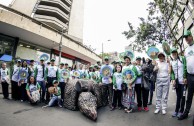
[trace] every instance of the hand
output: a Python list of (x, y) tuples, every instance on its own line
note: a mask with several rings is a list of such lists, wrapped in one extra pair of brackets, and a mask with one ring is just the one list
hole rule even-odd
[(45, 85), (46, 84), (49, 82), (45, 81)]
[(175, 80), (171, 80), (171, 83), (174, 87), (176, 85), (176, 81)]
[(187, 79), (184, 79), (183, 81), (186, 86), (187, 83)]
[(112, 83), (112, 79), (110, 78), (109, 77), (109, 82)]

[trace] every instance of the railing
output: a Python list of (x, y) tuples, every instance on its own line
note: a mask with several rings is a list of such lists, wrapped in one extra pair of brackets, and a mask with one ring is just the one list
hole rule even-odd
[[(62, 32), (50, 26), (45, 23), (39, 21), (21, 12), (11, 8), (3, 5), (1, 4), (0, 3), (0, 8), (2, 8), (3, 9), (11, 12), (26, 18), (37, 24), (41, 25), (41, 26), (46, 28), (50, 30), (59, 33), (57, 34), (62, 34), (60, 33)], [(100, 56), (96, 54), (96, 53), (85, 47), (82, 43), (71, 38), (67, 35), (65, 34), (63, 34), (64, 37), (72, 41), (80, 46), (84, 48), (90, 52), (94, 54), (100, 58)]]

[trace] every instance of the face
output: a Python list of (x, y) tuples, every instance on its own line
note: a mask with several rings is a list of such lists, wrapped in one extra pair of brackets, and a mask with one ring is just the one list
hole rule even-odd
[(137, 65), (140, 65), (141, 61), (142, 60), (137, 59), (139, 60), (136, 60)]
[(21, 66), (21, 62), (17, 62), (17, 66)]
[(116, 68), (118, 73), (119, 72), (121, 71), (121, 67), (118, 65)]
[(65, 69), (69, 68), (68, 67), (67, 63), (65, 66)]
[(83, 67), (83, 65), (81, 63), (79, 66), (79, 69), (82, 69)]
[(128, 65), (130, 64), (131, 60), (128, 58), (125, 59), (125, 64)]
[(58, 85), (58, 83), (56, 83), (55, 82), (54, 87), (57, 87)]
[(34, 83), (34, 77), (30, 77), (30, 82), (33, 83)]
[(109, 60), (107, 59), (105, 59), (105, 64), (109, 64)]
[(188, 45), (191, 45), (193, 42), (193, 37), (191, 36), (189, 36), (185, 38), (186, 41)]
[(2, 66), (3, 69), (7, 68), (6, 67), (6, 63), (3, 63)]
[(40, 64), (43, 65), (44, 63), (44, 61), (40, 61)]
[(55, 62), (53, 60), (52, 62), (51, 60), (51, 64), (53, 67)]
[(27, 62), (25, 60), (23, 63), (23, 66), (27, 66)]
[(165, 60), (165, 57), (162, 55), (159, 56), (159, 61), (162, 62)]
[(61, 70), (64, 66), (65, 65), (60, 65)]
[(177, 59), (178, 56), (177, 52), (173, 52), (172, 55), (173, 58), (176, 59)]

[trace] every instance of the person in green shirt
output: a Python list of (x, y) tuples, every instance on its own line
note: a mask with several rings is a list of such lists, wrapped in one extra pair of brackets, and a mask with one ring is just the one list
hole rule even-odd
[(26, 90), (29, 100), (31, 104), (37, 104), (40, 100), (40, 86), (38, 82), (37, 83), (32, 75), (29, 80), (29, 82), (26, 86)]
[(43, 108), (48, 107), (52, 107), (57, 103), (60, 108), (62, 108), (62, 107), (61, 103), (62, 105), (61, 97), (61, 90), (59, 86), (58, 87), (59, 83), (57, 80), (54, 80), (53, 83), (53, 87), (50, 87), (49, 91), (51, 95), (51, 99), (48, 104), (48, 105), (41, 107)]

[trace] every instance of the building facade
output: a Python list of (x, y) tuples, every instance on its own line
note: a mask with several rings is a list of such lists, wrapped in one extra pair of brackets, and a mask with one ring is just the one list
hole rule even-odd
[[(84, 1), (70, 0), (12, 0), (8, 7), (6, 6), (0, 5), (0, 28), (0, 54), (6, 54), (10, 55), (15, 59), (19, 58), (24, 59), (33, 59), (37, 62), (42, 55), (46, 55), (50, 58), (55, 58), (58, 63), (59, 55), (59, 43), (62, 42), (62, 57), (61, 61), (69, 63), (70, 65), (77, 62), (86, 64), (90, 63), (94, 63), (99, 60), (101, 60), (100, 57), (82, 44), (83, 24)], [(64, 32), (62, 35), (62, 28)], [(80, 4), (80, 7), (77, 6)]]

